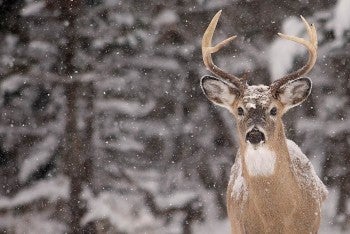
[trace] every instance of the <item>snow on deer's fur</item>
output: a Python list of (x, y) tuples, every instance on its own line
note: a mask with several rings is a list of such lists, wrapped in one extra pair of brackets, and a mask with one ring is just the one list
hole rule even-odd
[(216, 52), (235, 38), (235, 36), (228, 38), (215, 46), (211, 45), (212, 37), (221, 13), (220, 10), (212, 20), (203, 36), (202, 47), (203, 61), (208, 70), (218, 77), (205, 76), (200, 80), (203, 91), (209, 100), (216, 104), (228, 109), (236, 119), (239, 141), (239, 147), (235, 163), (232, 168), (230, 180), (227, 191), (227, 206), (228, 214), (231, 224), (231, 232), (235, 234), (244, 233), (317, 233), (320, 224), (321, 206), (327, 195), (327, 189), (317, 176), (310, 162), (293, 141), (286, 139), (282, 121), (283, 114), (289, 109), (303, 102), (308, 96), (311, 90), (311, 81), (307, 78), (299, 78), (311, 70), (316, 61), (317, 53), (317, 40), (316, 29), (303, 18), (310, 40), (279, 34), (282, 38), (296, 42), (306, 47), (309, 53), (308, 61), (302, 68), (285, 76), (268, 86), (261, 85), (255, 86), (249, 86), (244, 78), (239, 78), (222, 70), (213, 63), (211, 54)]

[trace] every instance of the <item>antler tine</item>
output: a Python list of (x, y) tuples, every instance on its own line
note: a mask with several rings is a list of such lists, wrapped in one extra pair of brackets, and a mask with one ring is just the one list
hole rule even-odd
[(301, 44), (307, 48), (308, 50), (309, 55), (307, 63), (302, 67), (296, 71), (293, 72), (285, 76), (278, 80), (277, 80), (270, 85), (272, 94), (276, 96), (277, 91), (282, 85), (299, 77), (308, 73), (313, 67), (316, 61), (317, 55), (317, 35), (315, 26), (312, 23), (310, 26), (303, 16), (301, 16), (301, 20), (302, 19), (304, 23), (310, 40), (305, 40), (305, 39), (279, 33), (278, 34), (281, 38), (296, 42), (297, 43)]
[(222, 11), (221, 9), (212, 19), (203, 36), (202, 43), (202, 54), (204, 63), (207, 69), (216, 75), (234, 84), (241, 89), (244, 89), (244, 84), (241, 79), (224, 71), (215, 65), (213, 62), (211, 54), (212, 54), (218, 51), (230, 42), (236, 38), (236, 36), (233, 36), (228, 38), (214, 46), (212, 46), (212, 38), (219, 19)]

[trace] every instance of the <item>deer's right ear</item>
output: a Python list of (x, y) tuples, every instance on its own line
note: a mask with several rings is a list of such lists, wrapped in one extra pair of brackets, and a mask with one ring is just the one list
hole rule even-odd
[(240, 94), (239, 90), (234, 84), (228, 83), (223, 80), (210, 76), (205, 76), (201, 78), (201, 86), (204, 93), (210, 101), (212, 101), (214, 104), (222, 106), (226, 108), (229, 108), (234, 102), (239, 95)]

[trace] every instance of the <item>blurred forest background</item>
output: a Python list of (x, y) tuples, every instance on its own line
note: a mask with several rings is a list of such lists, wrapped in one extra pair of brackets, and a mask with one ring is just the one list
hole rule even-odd
[(313, 82), (312, 96), (302, 106), (294, 109), (285, 118), (287, 135), (296, 142), (310, 158), (330, 192), (324, 211), (320, 233), (345, 233), (350, 231), (350, 43), (350, 0), (296, 0), (292, 1), (228, 0), (148, 0), (0, 0), (0, 233), (185, 233), (229, 233), (225, 203), (225, 192), (237, 146), (234, 123), (228, 112), (209, 103), (200, 90), (199, 80), (202, 75), (209, 74), (202, 63), (200, 45), (203, 32), (217, 10), (224, 9), (213, 41), (219, 41), (231, 35), (238, 35), (238, 39), (215, 56), (216, 63), (227, 71), (239, 75), (249, 71), (250, 84), (267, 83), (298, 67), (305, 61), (306, 51), (301, 46), (278, 38), (276, 32), (305, 37), (306, 33), (299, 14), (316, 24), (319, 40), (318, 61), (310, 76)]

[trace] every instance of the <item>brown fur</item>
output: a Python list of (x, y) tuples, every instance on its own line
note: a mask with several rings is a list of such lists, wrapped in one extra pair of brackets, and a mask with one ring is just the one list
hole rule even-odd
[[(248, 197), (241, 211), (240, 210), (243, 201), (236, 200), (231, 196), (233, 183), (228, 184), (227, 197), (227, 206), (229, 218), (231, 222), (231, 229), (232, 234), (237, 233), (317, 233), (320, 222), (320, 211), (319, 206), (309, 194), (304, 191), (301, 191), (293, 176), (289, 166), (289, 157), (287, 147), (285, 141), (279, 141), (279, 147), (270, 146), (277, 156), (274, 175), (266, 177), (250, 177), (242, 161), (243, 171), (243, 177), (247, 183)], [(244, 155), (244, 146), (239, 149), (243, 151), (239, 154)], [(243, 160), (242, 156), (236, 160)]]
[[(317, 233), (320, 223), (320, 206), (314, 198), (306, 191), (302, 191), (296, 181), (290, 167), (291, 163), (282, 122), (282, 118), (284, 106), (275, 99), (266, 105), (271, 106), (276, 106), (278, 110), (278, 115), (273, 119), (265, 115), (269, 107), (263, 106), (261, 115), (265, 120), (263, 124), (267, 137), (266, 143), (268, 148), (274, 152), (276, 156), (275, 170), (273, 175), (269, 176), (257, 176), (251, 177), (248, 173), (243, 158), (245, 154), (247, 144), (244, 140), (245, 132), (249, 126), (247, 119), (249, 119), (249, 112), (246, 113), (246, 119), (238, 116), (235, 111), (238, 106), (246, 106), (240, 101), (233, 103), (231, 111), (237, 118), (240, 141), (240, 146), (236, 162), (241, 159), (242, 171), (242, 175), (246, 184), (248, 192), (248, 196), (246, 200), (234, 198), (231, 194), (234, 180), (230, 181), (227, 191), (227, 204), (228, 214), (231, 224), (231, 234), (250, 233)], [(239, 175), (232, 175), (234, 179)]]

